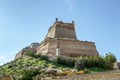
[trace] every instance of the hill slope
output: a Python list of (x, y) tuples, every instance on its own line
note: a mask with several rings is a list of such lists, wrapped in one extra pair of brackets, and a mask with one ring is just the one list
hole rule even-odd
[[(41, 78), (52, 77), (56, 79), (49, 78), (45, 80), (72, 80), (70, 79), (77, 80), (102, 80), (103, 79), (107, 80), (105, 79), (114, 80), (118, 80), (120, 79), (119, 75), (120, 77), (120, 72), (115, 72), (117, 71), (112, 72), (108, 72), (96, 73), (94, 72), (100, 72), (105, 70), (107, 69), (99, 68), (93, 68), (95, 67), (88, 68), (83, 71), (84, 70), (80, 71), (82, 70), (79, 71), (75, 70), (73, 65), (75, 65), (74, 62), (75, 64), (73, 57), (72, 59), (68, 58), (64, 59), (64, 58), (62, 59), (58, 58), (54, 60), (49, 60), (51, 59), (47, 57), (49, 56), (43, 55), (36, 55), (29, 53), (26, 55), (24, 55), (24, 56), (20, 58), (10, 62), (2, 66), (0, 66), (0, 75), (11, 75), (13, 76), (15, 80), (41, 80)], [(84, 74), (85, 73), (93, 73), (91, 74)], [(83, 75), (79, 75), (79, 74), (83, 74)], [(98, 62), (100, 62), (99, 59)], [(112, 75), (113, 79), (111, 77)]]
[(34, 76), (39, 75), (39, 77), (49, 76), (48, 75), (49, 73), (53, 73), (51, 74), (57, 73), (55, 72), (62, 69), (66, 69), (70, 68), (64, 65), (57, 64), (57, 63), (53, 61), (49, 61), (47, 57), (48, 56), (43, 56), (43, 58), (36, 58), (28, 56), (24, 56), (20, 58), (10, 62), (11, 63), (8, 63), (0, 67), (0, 74), (3, 75), (14, 75), (12, 76), (16, 79), (20, 79), (27, 76), (28, 77), (32, 77), (30, 76), (36, 77)]

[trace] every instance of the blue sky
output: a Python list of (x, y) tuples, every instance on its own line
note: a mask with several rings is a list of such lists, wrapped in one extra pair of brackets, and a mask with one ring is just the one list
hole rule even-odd
[(48, 31), (48, 28), (52, 25), (55, 20), (56, 17), (64, 22), (72, 22), (73, 19), (75, 22), (75, 27), (77, 35), (77, 38), (80, 40), (86, 41), (91, 41), (95, 42), (98, 51), (100, 55), (104, 55), (109, 52), (112, 52), (117, 58), (119, 62), (120, 60), (120, 36), (119, 38), (120, 30), (120, 0), (0, 0), (0, 65), (1, 65), (14, 59), (16, 53), (26, 46), (33, 42), (41, 42), (44, 38)]

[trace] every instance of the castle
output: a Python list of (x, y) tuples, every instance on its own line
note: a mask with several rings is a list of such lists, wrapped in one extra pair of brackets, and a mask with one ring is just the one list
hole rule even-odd
[(94, 56), (98, 55), (98, 53), (96, 49), (96, 47), (94, 43), (95, 42), (82, 41), (78, 40), (76, 34), (74, 25), (74, 21), (71, 22), (73, 23), (65, 23), (61, 21), (58, 21), (57, 17), (56, 20), (53, 24), (49, 29), (47, 34), (44, 40), (40, 43), (33, 43), (29, 46), (24, 48), (18, 53), (17, 53), (15, 57), (16, 59), (20, 57), (26, 53), (24, 52), (30, 51), (37, 54), (44, 54), (50, 56), (59, 56), (72, 57), (87, 56)]

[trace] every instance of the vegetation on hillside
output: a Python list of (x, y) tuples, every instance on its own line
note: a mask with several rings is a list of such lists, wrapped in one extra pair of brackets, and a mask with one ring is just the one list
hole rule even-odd
[(49, 59), (49, 57), (45, 55), (40, 55), (42, 54), (36, 55), (35, 53), (27, 52), (26, 55), (20, 58), (10, 62), (11, 63), (8, 63), (2, 66), (0, 66), (0, 74), (3, 75), (14, 75), (12, 76), (16, 79), (14, 80), (40, 80), (41, 77), (52, 76), (58, 76), (71, 74), (75, 73), (73, 74), (79, 74), (81, 70), (85, 72), (83, 72), (81, 73), (87, 72), (85, 73), (90, 73), (92, 71), (101, 71), (105, 70), (112, 69), (112, 66), (115, 61), (116, 61), (116, 57), (111, 53), (106, 54), (106, 56), (104, 57), (99, 56), (93, 57), (83, 57), (75, 58), (61, 57), (59, 56), (54, 60)]

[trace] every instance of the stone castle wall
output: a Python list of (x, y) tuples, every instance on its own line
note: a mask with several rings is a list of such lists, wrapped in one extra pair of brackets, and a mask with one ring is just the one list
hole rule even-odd
[(54, 25), (50, 27), (48, 31), (48, 33), (46, 37), (47, 38), (55, 38), (56, 26), (54, 26)]
[(37, 52), (37, 54), (41, 54), (42, 53), (47, 54), (48, 53), (48, 49), (49, 43), (50, 42), (44, 41), (42, 42), (41, 42), (40, 46), (36, 48)]
[(75, 40), (63, 40), (59, 41), (62, 43), (60, 43), (61, 55), (72, 57), (85, 56), (93, 56), (98, 55), (98, 54), (95, 47), (94, 43), (88, 42), (79, 41)]
[(56, 36), (55, 34), (56, 38), (63, 38), (76, 39), (76, 34), (74, 28), (74, 24), (70, 23), (65, 24), (63, 23), (57, 23), (56, 28), (56, 34), (55, 32)]
[[(47, 46), (42, 47), (41, 45), (42, 49), (43, 50), (37, 49), (40, 50), (36, 53), (39, 53), (39, 51), (45, 51), (43, 53), (49, 54), (56, 55), (55, 52), (56, 54), (56, 50), (59, 46), (60, 51), (60, 55), (69, 57), (73, 57), (86, 56), (94, 56), (98, 55), (95, 45), (93, 42), (89, 42), (83, 41), (74, 40), (70, 39), (72, 40), (68, 39), (50, 39), (46, 42), (49, 42), (45, 45)], [(46, 51), (47, 50), (49, 51)]]
[(30, 48), (26, 49), (28, 48), (24, 48), (16, 54), (15, 59), (17, 59), (24, 55), (27, 51), (28, 52), (36, 53), (36, 48)]

